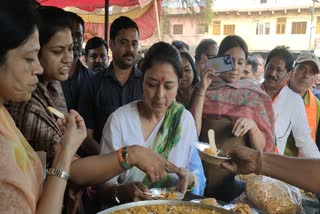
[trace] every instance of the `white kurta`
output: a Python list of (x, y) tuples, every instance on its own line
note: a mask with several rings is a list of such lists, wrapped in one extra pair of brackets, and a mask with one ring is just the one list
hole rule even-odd
[[(138, 101), (135, 101), (119, 108), (109, 117), (105, 125), (102, 136), (100, 146), (100, 154), (106, 154), (117, 150), (124, 146), (137, 145), (149, 148), (158, 132), (164, 118), (162, 118), (145, 142), (144, 138), (137, 106)], [(183, 167), (188, 169), (195, 174), (199, 182), (198, 194), (202, 194), (205, 184), (205, 179), (201, 162), (197, 152), (193, 147), (194, 142), (198, 141), (194, 119), (189, 111), (184, 110), (181, 117), (182, 130), (180, 142), (173, 148), (169, 154), (168, 159), (170, 161), (179, 167)], [(128, 170), (117, 176), (108, 182), (115, 184), (120, 184), (141, 181), (138, 176), (132, 175), (132, 170)]]
[(313, 141), (311, 134), (311, 130), (308, 124), (306, 113), (303, 101), (300, 95), (299, 95), (286, 86), (280, 91), (280, 92), (273, 104), (273, 106), (275, 117), (275, 132), (277, 140), (277, 144), (280, 154), (284, 154), (284, 152), (289, 134), (292, 132), (295, 140), (296, 145), (300, 150), (303, 157), (314, 158), (320, 158), (320, 154), (316, 145)]

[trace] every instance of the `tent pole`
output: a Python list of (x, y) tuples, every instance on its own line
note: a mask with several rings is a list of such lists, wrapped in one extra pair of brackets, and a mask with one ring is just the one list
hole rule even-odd
[(108, 31), (109, 15), (109, 0), (105, 0), (105, 33), (104, 37), (105, 41), (108, 41)]
[(155, 15), (156, 16), (157, 28), (158, 37), (159, 41), (161, 41), (160, 26), (159, 18), (158, 13), (158, 9), (157, 0), (154, 0)]

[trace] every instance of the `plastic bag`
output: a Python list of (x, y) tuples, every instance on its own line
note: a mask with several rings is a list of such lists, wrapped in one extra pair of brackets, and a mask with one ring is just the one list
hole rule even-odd
[(278, 180), (263, 176), (257, 176), (256, 178), (251, 180), (247, 182), (246, 189), (246, 195), (251, 203), (253, 203), (256, 207), (262, 211), (266, 212), (269, 214), (293, 214), (300, 213), (302, 205), (302, 199), (300, 191), (298, 188), (290, 185)]

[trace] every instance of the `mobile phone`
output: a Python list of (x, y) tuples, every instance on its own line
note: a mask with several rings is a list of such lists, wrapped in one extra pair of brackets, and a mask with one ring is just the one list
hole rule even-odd
[(205, 63), (206, 67), (211, 67), (218, 73), (226, 72), (235, 70), (234, 69), (234, 66), (232, 58), (230, 55), (223, 55), (225, 56), (216, 57), (212, 57), (208, 58), (207, 62)]

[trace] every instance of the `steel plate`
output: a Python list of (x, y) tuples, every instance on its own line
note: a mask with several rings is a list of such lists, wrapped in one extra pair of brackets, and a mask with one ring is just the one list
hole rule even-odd
[(234, 212), (223, 209), (218, 207), (207, 205), (196, 203), (183, 201), (177, 200), (148, 200), (150, 201), (146, 201), (134, 202), (125, 204), (110, 208), (106, 210), (100, 212), (97, 214), (110, 214), (116, 211), (119, 211), (125, 209), (142, 206), (157, 205), (186, 205), (204, 208), (217, 211), (223, 214), (234, 214)]

